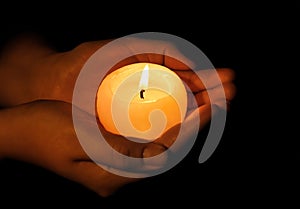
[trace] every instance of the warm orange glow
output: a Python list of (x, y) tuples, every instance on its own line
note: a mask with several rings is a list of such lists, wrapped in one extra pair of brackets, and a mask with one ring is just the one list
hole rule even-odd
[(177, 124), (181, 123), (185, 116), (187, 104), (187, 97), (185, 88), (179, 77), (171, 70), (163, 66), (150, 63), (134, 63), (120, 68), (108, 75), (102, 82), (97, 93), (97, 112), (100, 121), (106, 130), (112, 133), (148, 140), (151, 140), (158, 137), (167, 130)]

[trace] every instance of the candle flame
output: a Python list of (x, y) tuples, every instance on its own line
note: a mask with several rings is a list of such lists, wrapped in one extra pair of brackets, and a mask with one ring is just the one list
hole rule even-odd
[(139, 88), (141, 89), (146, 88), (148, 87), (149, 75), (149, 66), (150, 65), (146, 64), (142, 72), (141, 79), (140, 78)]

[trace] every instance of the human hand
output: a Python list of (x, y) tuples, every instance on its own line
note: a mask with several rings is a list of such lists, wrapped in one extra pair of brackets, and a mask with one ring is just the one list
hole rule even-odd
[[(79, 45), (73, 49), (65, 52), (56, 52), (37, 37), (33, 36), (22, 36), (10, 44), (4, 49), (0, 58), (0, 82), (4, 88), (0, 88), (0, 105), (4, 106), (11, 106), (41, 99), (56, 100), (72, 103), (73, 92), (76, 81), (84, 65), (91, 56), (98, 50), (114, 40), (105, 40), (86, 42)], [(221, 68), (217, 68), (215, 73), (214, 69), (209, 69), (198, 71), (206, 78), (203, 82), (191, 68), (196, 65), (181, 53), (177, 47), (166, 41), (152, 40), (147, 40), (135, 38), (131, 38), (124, 43), (115, 45), (108, 50), (104, 56), (110, 58), (108, 60), (119, 57), (123, 54), (130, 55), (129, 57), (116, 63), (107, 73), (126, 65), (138, 62), (148, 62), (163, 65), (175, 71), (188, 86), (189, 104), (189, 109), (193, 108), (197, 106), (191, 99), (195, 97), (199, 105), (210, 103), (209, 92), (220, 97), (223, 89), (227, 100), (232, 100), (235, 94), (235, 87), (233, 83), (234, 73), (231, 69)], [(156, 52), (154, 53), (135, 54), (142, 48)], [(97, 95), (89, 95), (95, 92), (87, 90), (82, 94), (83, 98)], [(84, 110), (87, 110), (83, 103), (77, 105)], [(180, 59), (178, 59), (165, 55), (170, 54)], [(14, 78), (12, 83), (10, 78)]]
[[(73, 125), (72, 116), (72, 105), (61, 101), (36, 101), (13, 107), (0, 110), (0, 158), (10, 158), (26, 162), (37, 165), (75, 182), (80, 184), (102, 196), (107, 196), (113, 193), (126, 184), (140, 180), (137, 178), (130, 178), (112, 173), (102, 168), (101, 166), (108, 166), (117, 170), (126, 169), (128, 165), (122, 164), (118, 162), (107, 164), (114, 156), (113, 152), (108, 152), (99, 144), (93, 144), (99, 159), (97, 163), (91, 160), (82, 147), (78, 139)], [(120, 136), (114, 135), (108, 135), (107, 140), (116, 151), (134, 157), (145, 157), (156, 154), (165, 148), (160, 144), (154, 143), (140, 144), (129, 141)], [(93, 134), (89, 132), (94, 124), (90, 121), (92, 116), (78, 109), (77, 108), (76, 115), (82, 121), (79, 132), (85, 132), (91, 142), (94, 138)]]
[[(84, 65), (91, 56), (98, 50), (104, 47), (114, 40), (107, 40), (95, 41), (83, 43), (71, 50), (66, 52), (55, 52), (44, 44), (29, 37), (18, 39), (12, 46), (8, 47), (7, 53), (1, 59), (6, 61), (3, 63), (12, 68), (11, 72), (16, 71), (16, 76), (10, 76), (17, 80), (22, 80), (16, 85), (12, 85), (11, 79), (5, 79), (3, 83), (5, 88), (0, 88), (0, 100), (2, 99), (5, 106), (9, 106), (41, 99), (64, 101), (77, 106), (87, 112), (94, 114), (94, 108), (87, 108), (87, 98), (96, 97), (96, 92), (88, 88), (89, 83), (95, 75), (88, 75), (87, 86), (84, 92), (81, 92), (79, 103), (73, 103), (72, 98), (76, 81)], [(232, 100), (235, 94), (235, 87), (233, 83), (234, 73), (231, 69), (221, 68), (216, 70), (208, 69), (195, 71), (190, 69), (196, 65), (191, 60), (184, 56), (176, 46), (166, 41), (142, 39), (136, 38), (130, 38), (120, 44), (113, 45), (105, 51), (103, 62), (125, 54), (129, 56), (125, 59), (121, 60), (112, 67), (108, 72), (110, 72), (120, 67), (137, 62), (149, 62), (163, 65), (175, 71), (185, 83), (187, 87), (188, 97), (188, 115), (193, 112), (199, 112), (201, 119), (200, 130), (211, 119), (211, 111), (210, 109), (212, 104), (224, 109), (228, 108), (224, 100), (228, 101)], [(137, 52), (142, 49), (149, 51), (153, 51), (156, 53), (147, 53), (141, 54)], [(23, 80), (19, 78), (19, 74), (23, 75)], [(0, 67), (0, 73), (4, 71)], [(0, 76), (0, 78), (4, 78), (8, 76)], [(1, 90), (5, 90), (5, 92), (1, 94)], [(0, 61), (0, 66), (4, 64)], [(29, 75), (24, 77), (24, 73)], [(197, 117), (195, 113), (193, 117)], [(24, 92), (24, 89), (29, 89)]]
[[(37, 140), (30, 141), (37, 150), (44, 150), (38, 154), (44, 156), (46, 161), (41, 162), (34, 158), (31, 153), (25, 152), (21, 147), (26, 145), (19, 146), (20, 156), (11, 156), (41, 165), (60, 174), (83, 184), (102, 195), (108, 194), (125, 184), (137, 180), (112, 174), (101, 168), (91, 161), (78, 142), (71, 119), (71, 112), (60, 115), (72, 101), (73, 91), (77, 78), (81, 71), (83, 66), (93, 53), (112, 40), (105, 40), (93, 42), (86, 42), (67, 52), (56, 52), (42, 45), (26, 40), (6, 55), (6, 62), (0, 64), (11, 67), (13, 72), (26, 71), (29, 76), (18, 85), (11, 88), (4, 88), (5, 92), (0, 92), (2, 105), (7, 106), (12, 106), (42, 99), (55, 100), (46, 104), (32, 103), (36, 110), (40, 109), (45, 114), (51, 109), (60, 117), (69, 122), (54, 128), (52, 122), (47, 124), (39, 124), (46, 129), (52, 128), (59, 135), (58, 127), (65, 127), (69, 132), (60, 134), (67, 134), (54, 142), (65, 143), (57, 153), (57, 158), (52, 158), (49, 151), (44, 144), (36, 144)], [(110, 72), (125, 65), (137, 62), (150, 62), (163, 65), (175, 71), (186, 84), (188, 93), (188, 114), (183, 123), (172, 128), (155, 141), (147, 144), (140, 144), (126, 140), (122, 136), (114, 135), (104, 130), (100, 123), (99, 127), (108, 143), (119, 152), (133, 157), (146, 158), (159, 154), (167, 150), (175, 142), (180, 126), (184, 128), (184, 136), (188, 138), (192, 130), (194, 118), (201, 117), (200, 130), (209, 122), (212, 116), (211, 107), (228, 108), (221, 102), (225, 99), (229, 101), (233, 99), (235, 92), (235, 88), (233, 83), (234, 75), (233, 71), (229, 69), (217, 69), (218, 80), (214, 71), (208, 69), (200, 72), (205, 74), (206, 80), (205, 84), (190, 67), (194, 64), (185, 57), (173, 46), (166, 42), (133, 39), (121, 49), (117, 48), (109, 52), (106, 56), (117, 56), (125, 51), (133, 54), (126, 59), (121, 61), (111, 68)], [(110, 161), (111, 154), (99, 147), (98, 152), (99, 164), (107, 165), (116, 169), (126, 169), (128, 165), (115, 161)], [(88, 162), (97, 168), (89, 174), (80, 173), (80, 168), (76, 174), (71, 174), (72, 166), (65, 161), (71, 159), (76, 159), (84, 165)], [(142, 54), (134, 55), (135, 50), (142, 47), (154, 47), (157, 53), (151, 54)], [(83, 131), (89, 128), (89, 110), (82, 115)], [(41, 137), (36, 129), (28, 128), (26, 134), (33, 139), (37, 139)], [(165, 50), (171, 50), (181, 61), (164, 55)], [(113, 185), (102, 185), (104, 177), (112, 178)], [(83, 103), (75, 104), (83, 112), (88, 110)], [(27, 87), (28, 94), (19, 91), (23, 89), (21, 84)], [(27, 59), (19, 59), (26, 49)], [(91, 92), (87, 91), (83, 96), (90, 96)], [(157, 166), (163, 166), (165, 162), (158, 162)], [(69, 156), (62, 153), (67, 149)], [(212, 101), (209, 95), (215, 95)], [(57, 137), (49, 136), (50, 140)], [(17, 67), (11, 63), (18, 63)], [(59, 163), (60, 159), (66, 163)], [(225, 93), (225, 98), (222, 93), (223, 89)], [(33, 134), (29, 130), (37, 132)], [(68, 146), (69, 142), (74, 145)], [(59, 165), (64, 164), (64, 168)], [(145, 167), (144, 169), (154, 169)], [(72, 140), (64, 140), (72, 138)], [(94, 177), (88, 175), (95, 175)]]
[[(72, 111), (72, 105), (68, 103), (60, 101), (48, 101), (36, 101), (0, 110), (0, 123), (2, 124), (0, 128), (0, 156), (3, 158), (10, 158), (31, 163), (44, 168), (75, 182), (80, 184), (102, 196), (106, 196), (110, 195), (126, 184), (136, 182), (140, 178), (130, 178), (115, 174), (102, 167), (105, 166), (112, 168), (121, 173), (129, 167), (134, 165), (125, 164), (118, 160), (111, 161), (118, 158), (113, 151), (105, 149), (100, 143), (93, 143), (95, 136), (91, 130), (94, 129), (93, 116), (77, 108), (76, 111)], [(179, 127), (175, 127), (153, 142), (145, 143), (138, 143), (128, 140), (121, 136), (112, 134), (105, 131), (100, 125), (100, 128), (106, 140), (114, 150), (128, 156), (138, 158), (144, 158), (151, 157), (166, 151), (168, 148), (176, 139)], [(77, 132), (84, 132), (90, 144), (93, 148), (96, 154), (97, 162), (93, 161), (86, 153), (77, 137)], [(154, 165), (144, 164), (140, 169), (144, 171), (160, 168), (167, 161), (154, 163)], [(75, 131), (72, 119), (72, 114), (76, 114), (81, 122), (80, 130)], [(186, 120), (187, 127), (191, 126)], [(10, 123), (6, 123), (9, 119)], [(12, 127), (14, 131), (10, 131)]]

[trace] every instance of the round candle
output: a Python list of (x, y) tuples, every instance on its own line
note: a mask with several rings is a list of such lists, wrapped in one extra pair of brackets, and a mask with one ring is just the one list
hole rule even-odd
[(187, 95), (185, 87), (178, 75), (166, 67), (157, 64), (147, 63), (136, 63), (119, 68), (108, 75), (102, 81), (97, 93), (96, 109), (100, 122), (106, 130), (112, 133), (135, 138), (150, 140), (154, 140), (170, 128), (177, 124), (181, 123), (184, 119), (187, 107)]

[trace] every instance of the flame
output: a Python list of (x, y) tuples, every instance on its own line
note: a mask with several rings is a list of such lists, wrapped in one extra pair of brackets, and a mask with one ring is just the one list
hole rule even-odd
[(141, 79), (140, 78), (139, 88), (142, 89), (146, 88), (148, 87), (149, 75), (149, 66), (150, 65), (146, 64), (142, 72)]

